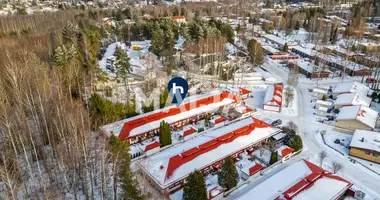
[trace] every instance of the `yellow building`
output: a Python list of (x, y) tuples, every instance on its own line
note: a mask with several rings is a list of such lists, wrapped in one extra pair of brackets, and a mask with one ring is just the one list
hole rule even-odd
[(342, 107), (336, 119), (336, 126), (341, 128), (350, 130), (354, 131), (358, 129), (367, 130), (372, 130), (375, 126), (377, 121), (378, 113), (370, 108), (363, 106), (358, 105), (356, 106), (348, 106)]
[(351, 141), (350, 146), (350, 155), (356, 157), (370, 161), (377, 163), (380, 163), (380, 134), (379, 132), (375, 132), (363, 130), (356, 130)]

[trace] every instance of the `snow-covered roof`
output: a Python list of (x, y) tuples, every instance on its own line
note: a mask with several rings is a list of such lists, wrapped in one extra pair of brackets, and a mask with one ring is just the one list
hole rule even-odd
[(280, 106), (280, 108), (282, 104), (283, 86), (281, 85), (277, 85), (275, 86), (269, 85), (267, 88), (264, 99), (264, 104), (267, 105), (276, 106)]
[(346, 94), (342, 94), (338, 95), (338, 97), (335, 102), (334, 105), (343, 105), (341, 106), (348, 105), (358, 105), (369, 106), (372, 100), (372, 99), (359, 93), (344, 93)]
[(338, 56), (334, 56), (326, 54), (323, 54), (311, 49), (307, 49), (299, 46), (296, 46), (292, 48), (292, 51), (297, 51), (307, 55), (311, 57), (312, 56), (317, 57), (322, 60), (332, 63), (333, 63), (339, 66), (343, 66), (347, 69), (349, 69), (354, 71), (365, 70), (369, 68), (367, 67), (347, 60), (342, 57)]
[(318, 88), (314, 88), (313, 90), (313, 94), (314, 93), (326, 94), (327, 96), (328, 92), (329, 91), (322, 89)]
[(317, 99), (316, 104), (321, 105), (326, 107), (330, 107), (332, 104), (332, 102), (320, 100), (318, 100)]
[(258, 199), (262, 200), (297, 199), (333, 199), (337, 198), (345, 192), (352, 184), (346, 180), (323, 169), (305, 160), (301, 160), (295, 163), (294, 163), (263, 181), (243, 195), (237, 200), (245, 200)]
[(294, 152), (294, 149), (287, 146), (288, 145), (285, 145), (281, 146), (281, 147), (277, 149), (278, 155), (280, 155), (282, 157), (286, 156), (291, 153)]
[(234, 102), (238, 101), (238, 97), (235, 96), (230, 93), (223, 91), (217, 90), (210, 93), (206, 95), (199, 95), (194, 97), (186, 98), (181, 106), (177, 107), (176, 105), (170, 106), (130, 118), (110, 124), (106, 125), (102, 127), (106, 132), (107, 134), (111, 134), (111, 132), (120, 138), (123, 139), (129, 138), (158, 128), (161, 121), (165, 121), (170, 124), (179, 121), (204, 113), (211, 112), (223, 106), (228, 105)]
[(225, 118), (221, 116), (217, 115), (218, 116), (213, 116), (213, 118), (209, 121), (214, 124), (218, 124), (222, 122), (226, 121), (226, 118)]
[(182, 131), (179, 132), (179, 134), (183, 137), (184, 137), (188, 136), (197, 132), (197, 128), (192, 125), (187, 125), (189, 126), (184, 127)]
[(337, 87), (333, 90), (333, 93), (337, 94), (348, 93), (357, 93), (361, 94), (365, 96), (367, 95), (369, 91), (369, 87), (366, 86), (360, 83), (356, 82), (346, 82), (342, 83), (339, 83)]
[(292, 200), (305, 200), (314, 199), (318, 196), (318, 199), (334, 199), (338, 197), (344, 193), (348, 188), (349, 184), (347, 182), (338, 180), (333, 178), (323, 177), (314, 182), (314, 183), (311, 187), (295, 196)]
[(164, 150), (156, 154), (144, 159), (139, 162), (139, 166), (145, 171), (164, 189), (175, 182), (184, 178), (190, 173), (197, 169), (201, 169), (239, 151), (263, 140), (271, 136), (280, 132), (281, 130), (276, 128), (257, 119), (251, 118), (249, 117), (216, 129), (211, 130), (203, 134), (179, 144)]
[(286, 134), (284, 133), (280, 133), (278, 134), (273, 136), (274, 139), (276, 140), (280, 140), (286, 136)]
[(378, 114), (375, 110), (372, 109), (365, 106), (362, 106), (359, 105), (355, 106), (348, 106), (342, 107), (336, 119), (339, 120), (351, 120), (355, 119), (364, 124), (372, 128), (374, 128), (377, 120)]
[(302, 59), (301, 59), (297, 61), (297, 66), (301, 68), (310, 73), (314, 73), (313, 72), (318, 70), (316, 70), (317, 66), (312, 63), (311, 62), (310, 60)]
[(279, 50), (269, 45), (263, 45), (262, 48), (270, 53), (275, 54), (273, 53), (281, 52)]
[(297, 45), (297, 44), (291, 41), (286, 41), (283, 39), (275, 35), (271, 34), (267, 34), (263, 36), (263, 37), (276, 43), (282, 45), (288, 44), (289, 46), (292, 45)]
[(357, 130), (355, 131), (350, 144), (350, 147), (353, 147), (362, 149), (376, 151), (379, 155), (380, 153), (380, 133), (378, 132), (369, 131), (365, 130)]
[(256, 173), (265, 167), (260, 164), (261, 163), (255, 162), (253, 162), (241, 169), (240, 170), (247, 175), (250, 176)]

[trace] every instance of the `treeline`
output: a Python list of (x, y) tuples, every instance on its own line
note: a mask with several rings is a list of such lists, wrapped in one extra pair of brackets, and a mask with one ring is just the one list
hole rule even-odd
[[(96, 72), (97, 65), (96, 58), (99, 53), (100, 40), (103, 32), (87, 15), (70, 18), (68, 13), (62, 15), (60, 19), (50, 17), (43, 17), (46, 21), (46, 26), (56, 23), (58, 27), (63, 20), (63, 26), (46, 33), (46, 29), (41, 28), (41, 32), (34, 30), (33, 34), (21, 34), (16, 37), (7, 36), (0, 39), (0, 88), (0, 168), (0, 180), (5, 187), (0, 192), (0, 199), (61, 199), (70, 198), (77, 199), (81, 198), (90, 199), (127, 199), (131, 196), (135, 199), (145, 199), (144, 195), (140, 194), (138, 186), (129, 168), (129, 159), (127, 144), (116, 145), (94, 129), (99, 125), (116, 118), (128, 116), (134, 109), (133, 103), (125, 105), (116, 105), (105, 102), (96, 95), (92, 98), (86, 99), (92, 92), (92, 85)], [(104, 118), (100, 119), (94, 113), (105, 113)], [(119, 157), (119, 152), (123, 152), (125, 156)], [(65, 21), (64, 16), (73, 20)], [(97, 112), (90, 113), (90, 109)]]

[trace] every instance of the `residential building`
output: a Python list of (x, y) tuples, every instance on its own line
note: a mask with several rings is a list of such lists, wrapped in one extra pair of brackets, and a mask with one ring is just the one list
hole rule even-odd
[(336, 126), (344, 129), (351, 130), (351, 133), (352, 132), (358, 129), (367, 130), (373, 130), (377, 122), (378, 114), (378, 113), (370, 108), (363, 106), (358, 105), (356, 106), (348, 106), (342, 107), (336, 119)]
[(337, 87), (336, 86), (332, 92), (333, 98), (335, 99), (339, 96), (337, 95), (348, 93), (358, 93), (358, 94), (366, 97), (370, 89), (366, 86), (360, 83), (356, 82), (345, 82), (343, 83), (339, 83)]
[(328, 78), (332, 72), (327, 69), (323, 69), (320, 67), (312, 63), (313, 62), (309, 59), (300, 59), (302, 60), (298, 60), (296, 63), (297, 68), (294, 70), (297, 71), (297, 69), (299, 73), (303, 74), (308, 78)]
[(220, 168), (225, 158), (229, 156), (235, 159), (247, 151), (252, 151), (273, 136), (281, 132), (281, 130), (270, 125), (258, 119), (249, 117), (229, 124), (221, 128), (213, 129), (181, 144), (173, 146), (141, 160), (137, 164), (146, 177), (148, 177), (157, 189), (159, 189), (162, 193), (167, 194), (182, 187), (185, 182), (186, 177), (195, 170), (198, 170), (205, 175), (209, 172)]
[(240, 170), (242, 173), (242, 177), (245, 181), (246, 180), (252, 176), (257, 176), (261, 174), (259, 173), (264, 167), (263, 165), (257, 162), (253, 162), (246, 166), (245, 167), (240, 169)]
[(339, 95), (334, 103), (334, 109), (339, 109), (344, 106), (349, 106), (362, 105), (368, 107), (370, 106), (372, 99), (360, 93), (345, 93)]
[(177, 105), (170, 106), (123, 120), (100, 127), (106, 135), (114, 134), (123, 140), (127, 140), (131, 144), (139, 142), (152, 137), (158, 134), (161, 121), (169, 123), (172, 128), (180, 128), (192, 122), (194, 122), (202, 118), (207, 114), (216, 112), (220, 107), (235, 107), (235, 105), (241, 103), (241, 98), (225, 91), (213, 91), (206, 95), (200, 95), (193, 98), (189, 98), (185, 99), (180, 107), (175, 106)]
[(278, 84), (273, 86), (271, 85), (267, 86), (267, 88), (264, 99), (264, 110), (280, 112), (281, 110), (282, 104), (283, 86), (282, 84)]
[(350, 155), (353, 156), (380, 164), (380, 133), (378, 132), (369, 131), (363, 130), (356, 130), (352, 138), (350, 145)]
[(186, 19), (185, 16), (172, 16), (172, 20), (173, 20), (179, 23), (186, 23)]
[(278, 200), (295, 200), (310, 199), (337, 200), (342, 198), (346, 192), (353, 184), (339, 176), (327, 171), (308, 161), (304, 160), (297, 161), (299, 162), (294, 163), (282, 170), (264, 180), (244, 194), (240, 196), (237, 200), (250, 200), (254, 199), (267, 200), (271, 199)]

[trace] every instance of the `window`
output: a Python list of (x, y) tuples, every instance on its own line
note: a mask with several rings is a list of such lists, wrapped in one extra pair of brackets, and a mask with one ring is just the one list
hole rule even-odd
[(378, 157), (380, 155), (376, 153), (373, 153), (374, 158), (375, 157)]
[(366, 156), (367, 155), (370, 155), (370, 151), (365, 151)]

